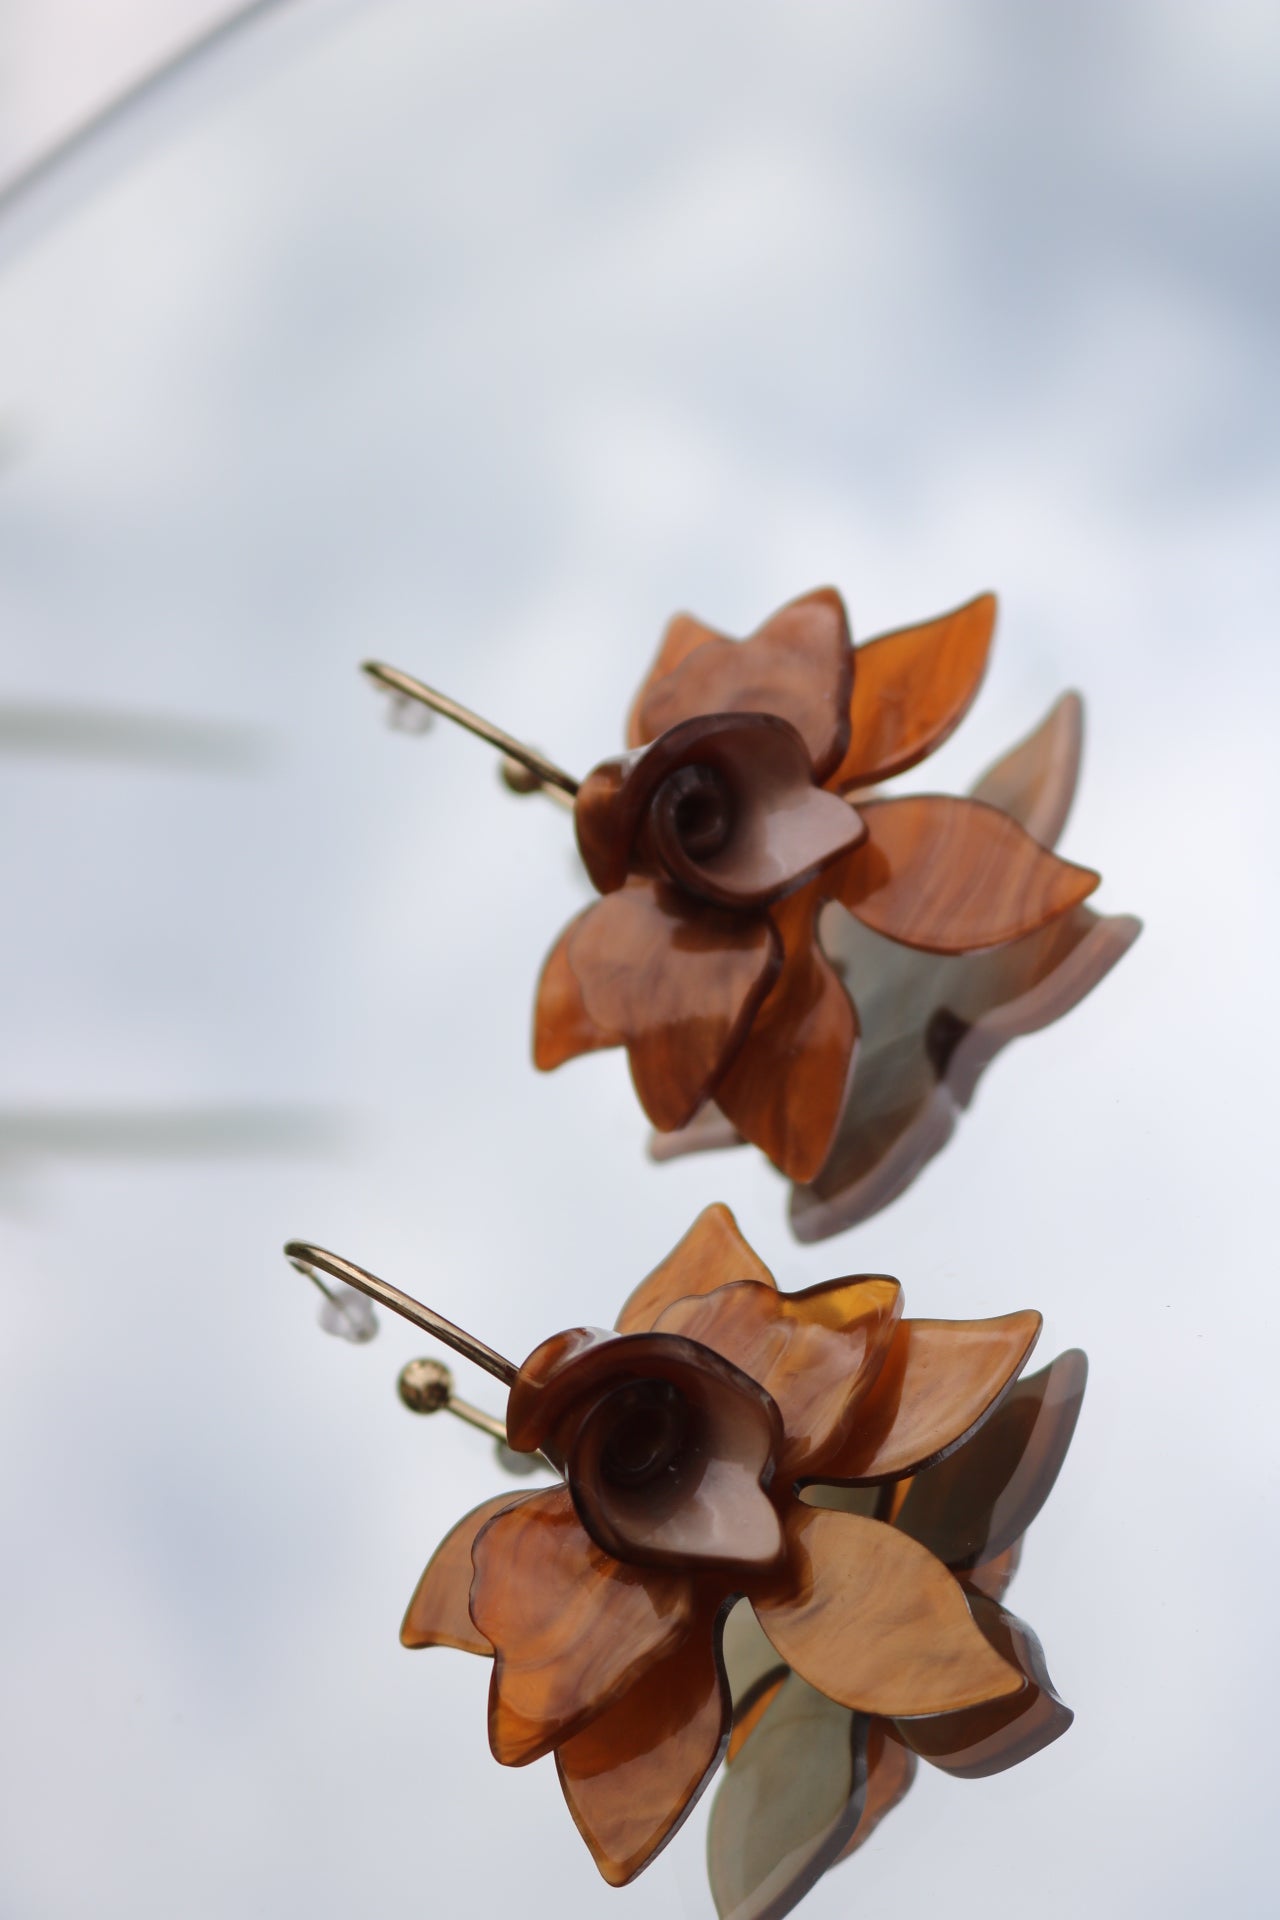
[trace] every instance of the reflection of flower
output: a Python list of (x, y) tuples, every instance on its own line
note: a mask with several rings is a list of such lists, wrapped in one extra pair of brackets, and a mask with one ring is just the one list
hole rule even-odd
[[(806, 1684), (835, 1711), (896, 1726), (900, 1716), (1019, 1715), (1034, 1677), (1009, 1635), (992, 1631), (934, 1546), (959, 1567), (986, 1553), (995, 1510), (1021, 1533), (1027, 1501), (990, 1465), (958, 1471), (1021, 1370), (1040, 1327), (1032, 1311), (981, 1322), (902, 1321), (898, 1283), (878, 1275), (843, 1279), (784, 1296), (721, 1206), (712, 1206), (626, 1303), (613, 1334), (583, 1328), (553, 1337), (529, 1356), (510, 1392), (507, 1435), (520, 1450), (540, 1449), (565, 1472), (564, 1486), (489, 1501), (454, 1528), (428, 1565), (407, 1613), (401, 1637), (410, 1647), (443, 1644), (495, 1655), (488, 1730), (496, 1758), (517, 1766), (554, 1751), (567, 1803), (606, 1880), (620, 1885), (640, 1871), (677, 1828), (725, 1751), (741, 1676), (727, 1676), (720, 1642), (733, 1604), (745, 1594), (770, 1654), (759, 1677)], [(946, 1470), (954, 1483), (940, 1514), (917, 1492)], [(738, 1770), (756, 1756), (740, 1705)]]
[(860, 1031), (854, 1001), (817, 940), (822, 906), (836, 900), (876, 935), (913, 950), (955, 956), (1027, 939), (1072, 911), (1097, 884), (1097, 875), (1059, 859), (987, 797), (860, 797), (873, 785), (918, 763), (953, 731), (978, 689), (990, 641), (995, 601), (986, 595), (945, 617), (854, 648), (839, 595), (823, 589), (785, 606), (745, 642), (729, 640), (684, 615), (672, 622), (630, 718), (630, 753), (594, 769), (574, 803), (578, 840), (589, 875), (604, 897), (566, 928), (544, 966), (535, 1013), (535, 1061), (545, 1069), (597, 1048), (625, 1044), (640, 1101), (660, 1132), (684, 1129), (713, 1096), (724, 1118), (795, 1181), (812, 1181), (832, 1151)]

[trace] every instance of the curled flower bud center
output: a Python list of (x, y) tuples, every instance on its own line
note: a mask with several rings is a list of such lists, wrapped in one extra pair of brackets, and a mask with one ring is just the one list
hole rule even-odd
[(642, 1380), (623, 1387), (609, 1395), (602, 1410), (609, 1427), (600, 1454), (600, 1473), (607, 1482), (620, 1489), (636, 1489), (649, 1485), (671, 1469), (682, 1453), (689, 1432), (690, 1412), (687, 1400), (673, 1384), (658, 1380)]
[(695, 764), (677, 769), (663, 784), (657, 797), (657, 804), (687, 856), (694, 860), (706, 860), (723, 850), (729, 839), (733, 825), (734, 808), (728, 782), (713, 768), (704, 764)]

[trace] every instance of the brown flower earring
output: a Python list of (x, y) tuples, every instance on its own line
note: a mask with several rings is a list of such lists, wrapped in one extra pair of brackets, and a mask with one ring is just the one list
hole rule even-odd
[(922, 761), (954, 731), (978, 690), (990, 645), (996, 602), (987, 594), (946, 616), (854, 647), (841, 597), (826, 588), (786, 605), (746, 641), (733, 641), (683, 614), (672, 621), (628, 722), (629, 752), (594, 769), (581, 784), (530, 749), (393, 669), (369, 667), (385, 685), (446, 712), (503, 749), (523, 791), (538, 788), (572, 799), (579, 850), (600, 898), (562, 932), (544, 966), (535, 1001), (534, 1061), (546, 1070), (598, 1048), (625, 1047), (640, 1102), (657, 1132), (655, 1158), (711, 1145), (754, 1142), (795, 1186), (791, 1216), (799, 1237), (815, 1240), (863, 1218), (900, 1192), (946, 1139), (984, 1068), (1008, 1040), (1062, 1017), (1114, 964), (1139, 931), (1131, 917), (1101, 918), (1083, 904), (1099, 877), (1052, 852), (1076, 786), (1081, 732), (1080, 701), (1067, 695), (1037, 732), (989, 772), (969, 796), (882, 797), (878, 786)]
[[(497, 1760), (516, 1767), (553, 1753), (567, 1804), (603, 1876), (616, 1886), (635, 1878), (674, 1834), (723, 1758), (729, 1762), (709, 1827), (709, 1869), (719, 1912), (736, 1920), (779, 1920), (826, 1868), (855, 1848), (907, 1788), (918, 1756), (963, 1776), (1012, 1766), (1063, 1732), (1072, 1718), (1052, 1690), (1035, 1637), (1001, 1605), (1025, 1532), (1057, 1477), (1084, 1388), (1084, 1357), (1074, 1353), (1019, 1381), (1041, 1323), (1034, 1311), (979, 1322), (905, 1320), (896, 1280), (857, 1275), (783, 1295), (723, 1205), (706, 1209), (673, 1253), (631, 1293), (612, 1332), (580, 1327), (547, 1339), (519, 1367), (364, 1270), (302, 1242), (285, 1249), (296, 1265), (377, 1299), (473, 1359), (509, 1387), (505, 1424), (471, 1408), (457, 1410), (557, 1476), (552, 1486), (490, 1498), (456, 1525), (429, 1562), (403, 1620), (406, 1647), (447, 1646), (493, 1658), (488, 1737)], [(403, 1396), (421, 1412), (449, 1403), (445, 1370), (419, 1361), (402, 1375)]]

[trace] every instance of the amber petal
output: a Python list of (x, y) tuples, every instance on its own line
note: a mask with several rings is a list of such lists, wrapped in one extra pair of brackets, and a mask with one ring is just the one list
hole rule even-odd
[(822, 876), (771, 911), (783, 948), (782, 969), (717, 1089), (717, 1103), (728, 1121), (793, 1181), (811, 1181), (819, 1172), (831, 1150), (850, 1083), (858, 1037), (858, 1017), (850, 996), (817, 941), (816, 924), (823, 886)]
[(730, 1281), (750, 1279), (772, 1288), (773, 1276), (741, 1234), (732, 1211), (722, 1203), (714, 1203), (705, 1208), (675, 1248), (632, 1292), (615, 1322), (619, 1333), (649, 1332), (673, 1300), (708, 1293)]
[(910, 1481), (894, 1522), (954, 1569), (966, 1569), (998, 1558), (1019, 1540), (1040, 1510), (1057, 1477), (1075, 1429), (1087, 1378), (1087, 1359), (1081, 1351), (1072, 1350), (1058, 1356), (1049, 1366), (1020, 1380), (968, 1442)]
[(977, 800), (928, 795), (861, 803), (859, 810), (868, 829), (867, 842), (828, 870), (826, 890), (875, 931), (905, 945), (943, 954), (961, 954), (1023, 938), (1080, 903), (1100, 883), (1097, 873), (1064, 861), (1038, 844), (1017, 823), (993, 807)]
[(849, 735), (849, 703), (852, 690), (853, 648), (844, 604), (834, 589), (820, 589), (785, 605), (748, 639), (738, 642), (719, 637), (688, 650), (680, 666), (649, 684), (636, 712), (639, 737), (650, 741), (692, 716), (719, 713), (772, 713), (790, 722), (805, 740), (818, 782), (825, 782), (843, 758)]
[(987, 1418), (1025, 1364), (1043, 1323), (1038, 1311), (1026, 1310), (982, 1321), (907, 1320), (900, 1323), (875, 1384), (862, 1403), (852, 1436), (839, 1454), (824, 1461), (821, 1477), (832, 1481), (889, 1479), (916, 1473), (955, 1450)]
[(674, 889), (637, 879), (602, 900), (575, 923), (567, 951), (588, 1019), (604, 1032), (617, 1033), (626, 1043), (637, 1093), (651, 1122), (663, 1132), (685, 1125), (712, 1091), (743, 1038), (778, 969), (781, 946), (768, 918), (739, 915), (682, 899)]
[(1022, 1675), (996, 1654), (975, 1625), (960, 1583), (928, 1550), (884, 1522), (795, 1504), (789, 1509), (786, 1522), (791, 1550), (789, 1577), (751, 1595), (759, 1620), (786, 1664), (841, 1705), (864, 1712), (891, 1715), (947, 1713), (1006, 1695), (1022, 1686)]
[(708, 1872), (719, 1920), (783, 1920), (837, 1858), (859, 1822), (865, 1793), (868, 1720), (838, 1705), (793, 1673), (778, 1687), (724, 1774), (712, 1807), (708, 1830)]
[(969, 1594), (979, 1593), (995, 1601), (1001, 1601), (1017, 1571), (1022, 1556), (1023, 1540), (1019, 1541), (992, 1560), (986, 1561), (962, 1576), (962, 1583)]
[(721, 1758), (729, 1730), (729, 1701), (716, 1650), (715, 1609), (703, 1608), (680, 1647), (648, 1670), (642, 1679), (602, 1714), (556, 1751), (557, 1768), (568, 1807), (606, 1882), (618, 1887), (632, 1880), (670, 1840), (692, 1808)]
[(779, 1482), (820, 1469), (821, 1463), (847, 1439), (856, 1418), (859, 1401), (872, 1385), (901, 1312), (901, 1291), (896, 1280), (882, 1276), (863, 1276), (824, 1283), (791, 1295), (749, 1282), (732, 1283), (708, 1295), (675, 1302), (658, 1322), (659, 1331), (682, 1334), (715, 1350), (764, 1386), (781, 1413), (785, 1437), (775, 1472)]
[(917, 1755), (888, 1734), (888, 1723), (878, 1717), (870, 1720), (867, 1744), (867, 1784), (863, 1808), (856, 1830), (838, 1858), (845, 1860), (868, 1840), (881, 1822), (903, 1799), (913, 1783), (918, 1769)]
[(926, 1719), (897, 1719), (894, 1733), (919, 1755), (957, 1778), (982, 1778), (1002, 1771), (1026, 1759), (1061, 1736), (1072, 1723), (1073, 1715), (1053, 1689), (1039, 1641), (1029, 1627), (997, 1603), (979, 1594), (970, 1596), (973, 1617), (991, 1646), (1023, 1676), (1025, 1684), (1018, 1694), (959, 1712)]
[(1074, 796), (1079, 774), (1083, 740), (1083, 705), (1078, 693), (1064, 693), (1035, 730), (991, 766), (971, 790), (971, 797), (992, 805), (1013, 818), (1044, 847), (1054, 847), (1062, 831)]
[(561, 933), (543, 966), (536, 993), (533, 1048), (535, 1065), (542, 1071), (551, 1071), (570, 1059), (594, 1050), (620, 1045), (622, 1036), (602, 1029), (587, 1013), (581, 989), (569, 959), (569, 946), (586, 915), (599, 910), (594, 905), (573, 920)]
[(694, 1608), (692, 1581), (678, 1573), (621, 1565), (602, 1552), (582, 1527), (567, 1487), (556, 1487), (526, 1499), (490, 1520), (475, 1538), (472, 1620), (496, 1651), (489, 1710), (490, 1745), (500, 1763), (521, 1766), (563, 1743), (627, 1691), (648, 1665), (672, 1652), (689, 1630)]
[(996, 599), (985, 593), (945, 616), (873, 639), (857, 648), (852, 698), (850, 743), (842, 762), (829, 784), (841, 789), (873, 784), (914, 766), (946, 740), (966, 713), (982, 681), (995, 622)]
[(693, 651), (711, 641), (725, 641), (729, 637), (683, 612), (672, 617), (666, 628), (656, 657), (648, 675), (637, 695), (628, 716), (626, 731), (626, 744), (631, 750), (645, 745), (655, 737), (654, 733), (645, 729), (641, 721), (641, 714), (651, 689), (677, 669)]
[(492, 1654), (492, 1645), (471, 1621), (469, 1595), (473, 1577), (472, 1548), (477, 1533), (487, 1521), (527, 1495), (506, 1493), (483, 1502), (460, 1520), (438, 1546), (421, 1577), (405, 1615), (400, 1632), (401, 1643), (408, 1648), (444, 1646), (481, 1654)]

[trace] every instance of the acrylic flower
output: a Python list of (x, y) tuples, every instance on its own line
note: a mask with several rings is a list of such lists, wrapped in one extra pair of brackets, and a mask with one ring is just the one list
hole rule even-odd
[[(1138, 937), (1142, 923), (1132, 915), (1101, 915), (1083, 903), (1019, 940), (968, 955), (941, 955), (912, 950), (879, 934), (834, 902), (822, 911), (821, 932), (825, 956), (856, 997), (860, 1028), (856, 1074), (846, 1097), (829, 1153), (816, 1179), (791, 1189), (791, 1226), (799, 1239), (813, 1242), (861, 1222), (899, 1195), (948, 1141), (989, 1065), (1009, 1042), (1044, 1028), (1066, 1015), (1100, 982)], [(1083, 707), (1078, 694), (1061, 696), (1039, 727), (987, 770), (970, 795), (998, 806), (1044, 847), (1055, 847), (1077, 789), (1083, 734)], [(652, 1136), (651, 1151), (657, 1159), (746, 1142), (712, 1100), (681, 1132)]]
[[(408, 1646), (448, 1645), (494, 1656), (488, 1732), (495, 1757), (516, 1766), (553, 1752), (567, 1803), (605, 1879), (621, 1885), (635, 1876), (677, 1829), (722, 1757), (734, 1716), (722, 1642), (726, 1618), (745, 1595), (774, 1667), (799, 1678), (841, 1712), (890, 1720), (999, 1710), (1031, 1685), (1019, 1654), (975, 1619), (972, 1598), (926, 1536), (880, 1490), (908, 1480), (916, 1488), (982, 1429), (1016, 1381), (1040, 1328), (1033, 1311), (980, 1322), (903, 1321), (897, 1281), (861, 1275), (782, 1295), (723, 1207), (713, 1205), (627, 1302), (613, 1332), (577, 1328), (541, 1344), (518, 1371), (507, 1406), (508, 1443), (541, 1452), (563, 1473), (563, 1484), (536, 1493), (499, 1496), (463, 1519), (435, 1553), (408, 1608), (401, 1637)], [(837, 1511), (835, 1501), (882, 1500), (880, 1512)]]
[(867, 790), (918, 763), (952, 733), (978, 689), (989, 648), (996, 603), (986, 595), (946, 616), (854, 648), (841, 598), (826, 588), (788, 604), (740, 643), (682, 615), (673, 620), (629, 720), (629, 752), (594, 769), (575, 798), (577, 840), (590, 878), (603, 897), (566, 928), (545, 963), (535, 1007), (534, 1060), (546, 1070), (593, 1049), (625, 1045), (640, 1102), (660, 1133), (682, 1130), (714, 1099), (724, 1120), (796, 1182), (817, 1177), (836, 1138), (859, 1042), (858, 981), (843, 982), (818, 941), (818, 914), (836, 900), (873, 933), (913, 951), (955, 956), (1026, 939), (1072, 912), (1099, 882), (1097, 874), (1059, 859), (988, 797), (882, 797)]

